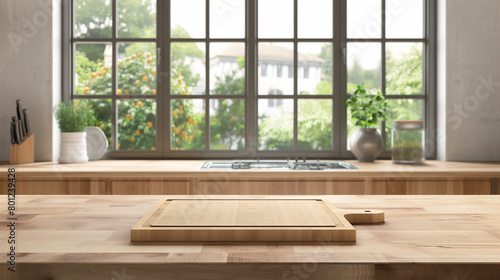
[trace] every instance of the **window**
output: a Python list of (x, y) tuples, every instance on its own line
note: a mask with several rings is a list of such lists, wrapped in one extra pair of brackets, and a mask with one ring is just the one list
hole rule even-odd
[[(283, 100), (281, 99), (268, 99), (268, 107), (271, 108), (275, 107), (279, 107), (283, 105)], [(283, 95), (283, 92), (280, 90), (272, 89), (269, 91), (269, 95)]]
[(304, 79), (308, 79), (309, 77), (309, 68), (308, 66), (304, 66), (303, 71), (304, 69)]
[(356, 84), (364, 83), (370, 92), (383, 91), (391, 106), (388, 119), (381, 124), (381, 131), (386, 140), (386, 150), (390, 151), (390, 133), (395, 119), (420, 119), (425, 121), (428, 135), (432, 137), (434, 113), (434, 30), (434, 9), (430, 0), (357, 0), (338, 1), (328, 0), (242, 0), (236, 1), (216, 0), (74, 0), (65, 15), (70, 29), (65, 32), (68, 44), (65, 62), (73, 75), (63, 78), (64, 86), (76, 105), (89, 110), (110, 141), (110, 157), (200, 158), (204, 157), (227, 158), (270, 157), (352, 158), (347, 142), (354, 128), (344, 102)]
[(263, 77), (267, 76), (267, 64), (261, 64), (261, 76)]

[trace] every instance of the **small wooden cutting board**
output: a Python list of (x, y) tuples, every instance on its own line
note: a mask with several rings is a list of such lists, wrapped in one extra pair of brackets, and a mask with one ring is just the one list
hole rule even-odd
[(371, 210), (344, 210), (336, 208), (328, 202), (321, 199), (161, 199), (131, 230), (131, 241), (277, 241), (356, 241), (356, 232), (350, 223), (384, 223), (384, 212)]

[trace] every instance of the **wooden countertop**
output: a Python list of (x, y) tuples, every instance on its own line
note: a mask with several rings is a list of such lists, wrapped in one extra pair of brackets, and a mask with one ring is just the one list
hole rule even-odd
[(204, 161), (198, 160), (102, 160), (79, 164), (60, 164), (48, 162), (43, 162), (21, 165), (0, 165), (0, 176), (7, 175), (7, 168), (14, 167), (19, 178), (40, 177), (74, 178), (79, 177), (96, 177), (173, 178), (217, 178), (221, 176), (228, 178), (309, 178), (371, 178), (421, 178), (456, 177), (465, 178), (469, 177), (480, 178), (500, 178), (500, 163), (447, 162), (439, 161), (427, 161), (425, 165), (404, 165), (394, 164), (388, 160), (380, 160), (373, 163), (364, 163), (356, 161), (345, 161), (359, 167), (359, 170), (308, 171), (274, 170), (201, 170), (201, 166)]
[[(298, 269), (313, 279), (354, 279), (352, 275), (369, 279), (500, 279), (500, 199), (495, 196), (320, 196), (339, 208), (360, 209), (380, 209), (386, 212), (385, 225), (357, 225), (357, 242), (331, 243), (319, 242), (305, 243), (283, 243), (277, 242), (255, 243), (130, 243), (130, 229), (162, 196), (17, 196), (17, 214), (16, 241), (19, 279), (110, 279), (124, 273), (132, 278), (117, 278), (123, 279), (234, 279), (245, 274), (250, 279), (291, 279)], [(6, 266), (8, 247), (6, 240), (8, 227), (2, 226), (0, 232), (2, 239), (0, 243), (0, 279), (7, 279)], [(1, 196), (0, 213), (5, 222), (7, 217), (7, 197)], [(334, 270), (339, 278), (331, 276)], [(178, 198), (186, 196), (168, 196)]]

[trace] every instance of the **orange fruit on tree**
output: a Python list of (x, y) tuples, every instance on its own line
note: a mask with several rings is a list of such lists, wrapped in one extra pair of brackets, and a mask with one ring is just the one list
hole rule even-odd
[(147, 63), (151, 63), (152, 61), (151, 57), (150, 59), (149, 57), (147, 60)]
[(98, 77), (97, 76), (97, 74), (95, 73), (91, 73), (91, 77), (94, 78)]
[(148, 121), (150, 122), (147, 122), (147, 126), (148, 128), (152, 128), (153, 125), (152, 122)]
[(178, 112), (180, 113), (178, 114), (183, 115), (183, 111), (182, 110)]
[(156, 147), (151, 147), (151, 151), (152, 149), (154, 152), (155, 148)]
[(190, 138), (189, 136), (189, 140), (192, 141), (193, 139), (192, 135)]
[(136, 86), (139, 86), (140, 85), (140, 81), (138, 80), (136, 80), (135, 83)]
[(174, 111), (173, 114), (175, 116), (177, 116), (177, 111)]
[(156, 75), (156, 71), (157, 70), (153, 69), (151, 71), (153, 75)]
[(148, 81), (148, 77), (146, 76), (145, 75), (142, 79), (143, 82), (147, 82)]
[(150, 58), (149, 57), (152, 55), (150, 53), (146, 53), (146, 57)]
[(103, 70), (102, 73), (102, 74), (106, 74), (107, 72), (107, 70)]
[(107, 66), (103, 66), (102, 69), (103, 71), (107, 71), (108, 69), (108, 67)]
[(139, 100), (136, 104), (136, 106), (141, 107), (143, 107), (143, 103), (140, 101)]
[(142, 56), (142, 53), (138, 53), (137, 56), (140, 57)]
[(194, 121), (193, 124), (194, 125), (196, 126), (198, 123), (197, 121)]
[(183, 105), (179, 105), (178, 108), (182, 110), (183, 109)]
[(232, 116), (231, 119), (234, 120), (235, 120), (235, 116)]
[(133, 59), (135, 59), (137, 56), (134, 54), (132, 54), (131, 57)]
[(212, 119), (215, 121), (217, 121), (217, 118), (215, 117)]
[(152, 89), (152, 94), (156, 94), (157, 93), (156, 89)]
[(131, 143), (132, 142), (135, 142), (136, 138), (135, 140), (135, 137), (134, 137), (130, 138)]
[(129, 89), (125, 89), (124, 93), (128, 95), (130, 93)]
[(143, 76), (147, 74), (144, 72), (141, 73), (142, 77)]
[(120, 89), (118, 89), (117, 92), (118, 95), (121, 95), (122, 94), (122, 90)]
[(126, 118), (129, 122), (131, 120), (131, 116), (132, 115), (128, 114), (127, 113)]
[(135, 130), (135, 134), (138, 136), (140, 136), (140, 134), (141, 134), (139, 130)]

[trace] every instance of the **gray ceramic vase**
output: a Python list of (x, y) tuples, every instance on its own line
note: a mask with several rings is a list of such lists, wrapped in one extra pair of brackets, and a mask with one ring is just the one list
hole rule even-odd
[(384, 145), (383, 140), (381, 136), (375, 128), (357, 128), (350, 140), (350, 146), (351, 150), (358, 160), (362, 162), (373, 162), (377, 157), (383, 150)]

